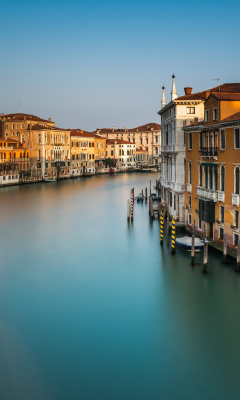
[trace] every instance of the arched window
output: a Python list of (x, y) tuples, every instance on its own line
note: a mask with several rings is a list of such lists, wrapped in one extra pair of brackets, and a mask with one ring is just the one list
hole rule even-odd
[(16, 158), (16, 153), (14, 151), (14, 155), (13, 156), (15, 160)]
[(9, 154), (9, 159), (13, 158), (12, 157), (11, 151)]
[(221, 183), (220, 189), (221, 191), (225, 191), (225, 168), (222, 164), (220, 171)]
[(189, 180), (190, 185), (192, 182), (192, 166), (191, 161), (188, 165), (188, 169), (189, 177), (188, 176)]
[(22, 158), (22, 152), (20, 152), (20, 158)]
[(239, 167), (236, 167), (235, 170), (235, 194), (239, 194)]

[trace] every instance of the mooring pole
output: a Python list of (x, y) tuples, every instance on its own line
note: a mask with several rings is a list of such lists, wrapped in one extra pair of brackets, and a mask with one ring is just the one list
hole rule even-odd
[(147, 202), (147, 186), (145, 189), (145, 202)]
[(133, 221), (133, 191), (131, 188), (131, 221)]
[(193, 233), (192, 237), (192, 241), (191, 256), (191, 264), (193, 267), (194, 263), (195, 249), (195, 236)]
[(226, 263), (227, 259), (227, 236), (224, 232), (223, 239), (223, 262)]
[(127, 201), (127, 219), (129, 222), (130, 218), (130, 203), (128, 199)]
[(132, 188), (133, 196), (133, 201), (134, 199), (134, 187)]
[(163, 241), (164, 227), (163, 211), (161, 209), (160, 216), (160, 243), (161, 247), (163, 245)]
[(203, 268), (203, 273), (207, 273), (207, 269), (208, 255), (208, 244), (205, 240), (204, 245), (204, 253)]
[(237, 253), (237, 269), (236, 269), (239, 273), (240, 271), (240, 240), (238, 240)]
[(151, 179), (150, 181), (150, 197), (151, 195)]
[(167, 245), (169, 248), (169, 231), (170, 233), (169, 226), (169, 215), (167, 212)]
[(173, 216), (172, 218), (172, 240), (171, 244), (172, 248), (171, 247), (171, 252), (174, 256), (175, 252), (176, 236), (176, 233), (175, 220)]

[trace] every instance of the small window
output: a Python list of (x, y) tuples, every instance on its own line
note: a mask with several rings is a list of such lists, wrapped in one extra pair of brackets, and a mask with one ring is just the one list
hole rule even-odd
[(224, 206), (220, 206), (220, 221), (223, 225), (224, 221)]
[(225, 150), (225, 130), (221, 130), (220, 133), (220, 143), (222, 151), (224, 148)]
[(208, 122), (209, 120), (209, 110), (205, 110), (205, 121)]
[(187, 114), (195, 114), (195, 107), (187, 107)]
[(5, 124), (5, 129), (8, 129), (8, 124)]
[(218, 118), (218, 110), (219, 109), (215, 108), (213, 110), (213, 120), (217, 120)]
[(191, 226), (192, 224), (192, 215), (190, 214), (188, 214), (188, 222)]
[(219, 239), (223, 240), (224, 234), (224, 228), (223, 227), (219, 227)]
[(235, 149), (239, 149), (240, 147), (240, 141), (239, 132), (239, 128), (235, 128), (234, 133), (234, 141)]
[(21, 129), (24, 129), (24, 123), (21, 124)]
[(189, 147), (188, 145), (190, 151), (191, 149), (192, 151), (192, 132), (190, 132), (189, 135)]
[(191, 211), (191, 196), (188, 196), (188, 206)]
[(239, 229), (239, 211), (237, 210), (235, 210), (235, 223), (236, 229)]
[(12, 129), (15, 129), (15, 124), (12, 124)]
[(239, 236), (238, 234), (234, 233), (233, 234), (233, 244), (234, 246), (238, 246)]
[(198, 219), (198, 229), (201, 230), (202, 230), (202, 221), (199, 217)]

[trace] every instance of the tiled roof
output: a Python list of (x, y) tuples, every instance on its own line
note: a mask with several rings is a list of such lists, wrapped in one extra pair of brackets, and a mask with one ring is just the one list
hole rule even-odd
[(107, 146), (109, 144), (115, 144), (113, 143), (120, 144), (129, 144), (134, 145), (134, 143), (119, 139), (107, 139), (106, 142)]
[[(240, 95), (240, 83), (226, 83), (210, 89), (201, 92), (190, 94), (192, 95), (186, 95), (178, 97), (176, 100), (206, 100), (208, 94), (213, 93), (214, 93), (214, 95), (218, 94), (222, 94), (224, 93), (229, 95), (230, 94), (235, 94), (239, 93)], [(230, 97), (225, 99), (230, 100)]]
[(109, 128), (105, 128), (99, 129), (97, 130), (101, 133), (111, 134), (110, 133), (116, 134), (120, 133), (121, 134), (127, 134), (133, 132), (140, 132), (151, 131), (152, 129), (157, 131), (161, 130), (161, 125), (156, 123), (149, 123), (144, 125), (143, 125), (133, 128), (127, 129), (129, 128), (115, 129), (114, 127), (114, 130)]
[(6, 139), (2, 137), (0, 137), (0, 141), (3, 142), (14, 143), (18, 143), (18, 141), (14, 139), (6, 138)]
[(220, 121), (220, 123), (229, 122), (239, 121), (240, 119), (240, 112), (238, 112)]
[(51, 126), (42, 124), (36, 124), (34, 125), (33, 125), (31, 129), (34, 130), (43, 130), (64, 131), (68, 131), (66, 130), (65, 129)]
[(102, 138), (90, 132), (85, 131), (81, 130), (72, 130), (70, 134), (71, 138), (72, 136), (77, 137), (82, 137), (97, 138), (101, 139)]
[(230, 100), (228, 101), (232, 100), (234, 101), (240, 100), (240, 93), (224, 93), (214, 92), (210, 94), (220, 100)]
[(53, 123), (53, 121), (46, 120), (41, 118), (34, 115), (20, 113), (16, 113), (14, 114), (8, 114), (0, 115), (0, 118), (6, 118), (8, 122), (9, 121), (21, 121), (27, 119), (25, 120), (34, 121), (38, 121), (50, 123)]

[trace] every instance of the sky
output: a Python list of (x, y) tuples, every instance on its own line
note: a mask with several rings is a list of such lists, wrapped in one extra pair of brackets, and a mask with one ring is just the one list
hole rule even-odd
[(43, 118), (52, 118), (58, 127), (69, 128), (78, 128), (90, 131), (103, 127), (128, 128), (151, 122), (161, 123), (157, 113), (161, 107), (161, 87), (165, 86), (166, 102), (170, 100), (172, 73), (176, 75), (176, 87), (178, 95), (183, 95), (185, 86), (192, 86), (195, 92), (216, 86), (218, 82), (212, 79), (220, 78), (220, 83), (233, 82), (240, 82), (240, 60), (239, 23), (240, 1), (177, 1), (133, 0), (117, 2), (108, 0), (68, 1), (9, 1), (1, 2), (1, 21), (0, 28), (1, 50), (0, 77), (0, 112), (5, 114), (19, 112), (37, 115)]

